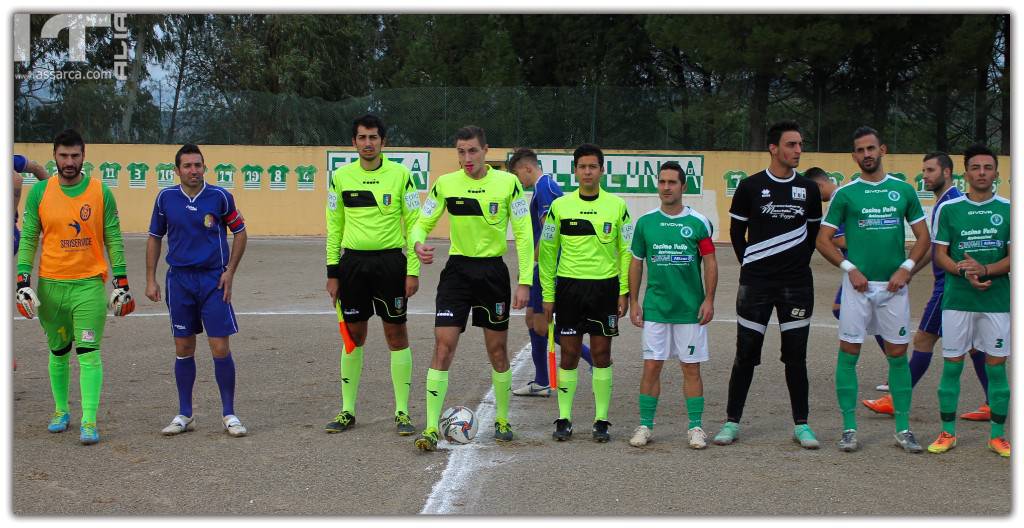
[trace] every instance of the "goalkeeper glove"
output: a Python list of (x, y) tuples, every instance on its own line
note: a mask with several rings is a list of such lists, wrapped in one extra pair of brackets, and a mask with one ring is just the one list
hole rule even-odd
[(28, 319), (32, 319), (37, 315), (37, 310), (41, 304), (35, 292), (30, 286), (30, 274), (17, 274), (17, 284), (16, 301), (18, 310), (22, 316)]
[(118, 316), (125, 316), (133, 312), (135, 308), (135, 302), (129, 290), (128, 282), (126, 276), (115, 276), (112, 282), (114, 289), (111, 294), (108, 306), (112, 311), (113, 315)]

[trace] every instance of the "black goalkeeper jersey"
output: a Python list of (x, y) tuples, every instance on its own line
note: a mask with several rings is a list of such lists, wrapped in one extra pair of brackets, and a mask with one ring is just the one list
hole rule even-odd
[(741, 263), (740, 284), (812, 285), (809, 262), (815, 248), (815, 241), (822, 217), (822, 202), (816, 183), (794, 172), (786, 179), (780, 179), (766, 169), (740, 181), (730, 207), (731, 224), (730, 233), (734, 250)]

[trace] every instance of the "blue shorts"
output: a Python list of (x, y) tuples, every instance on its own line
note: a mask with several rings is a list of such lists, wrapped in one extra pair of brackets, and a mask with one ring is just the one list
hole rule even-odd
[(543, 305), (542, 290), (539, 277), (539, 266), (536, 262), (533, 267), (533, 282), (530, 291), (529, 301), (528, 302), (527, 307), (533, 310), (534, 313), (543, 313)]
[(925, 307), (918, 329), (942, 337), (942, 309), (941, 307), (944, 289), (942, 288), (935, 288), (931, 297)]
[(222, 271), (217, 269), (178, 268), (170, 267), (166, 275), (166, 301), (169, 309), (174, 337), (188, 337), (204, 332), (204, 326), (208, 337), (225, 337), (237, 333), (238, 329), (233, 307), (223, 300), (223, 290), (217, 289)]
[(841, 284), (836, 293), (833, 305), (837, 305), (841, 304), (842, 292), (842, 286)]

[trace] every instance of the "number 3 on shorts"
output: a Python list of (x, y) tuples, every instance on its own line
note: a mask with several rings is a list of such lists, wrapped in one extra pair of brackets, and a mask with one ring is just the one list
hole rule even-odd
[(995, 348), (1000, 349), (1002, 349), (1004, 345), (1004, 340), (1001, 338), (1000, 338), (996, 340)]

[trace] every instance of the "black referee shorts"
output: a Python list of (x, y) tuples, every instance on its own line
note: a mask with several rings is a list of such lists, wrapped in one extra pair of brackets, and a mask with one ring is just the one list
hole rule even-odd
[(561, 335), (581, 335), (585, 333), (609, 337), (618, 336), (618, 310), (619, 282), (618, 277), (603, 279), (579, 279), (557, 276), (555, 290), (555, 316), (556, 330)]
[(405, 284), (407, 269), (407, 259), (400, 248), (382, 250), (361, 250), (345, 249), (339, 261), (339, 281), (340, 285), (339, 298), (345, 322), (358, 322), (367, 321), (375, 312), (385, 323), (402, 324), (406, 322), (407, 300), (405, 293)]
[(508, 329), (511, 300), (510, 276), (506, 265), (501, 257), (468, 257), (460, 255), (451, 255), (441, 273), (437, 289), (435, 327), (460, 327), (460, 332), (464, 332), (469, 315), (472, 310), (472, 325), (492, 330), (503, 331)]

